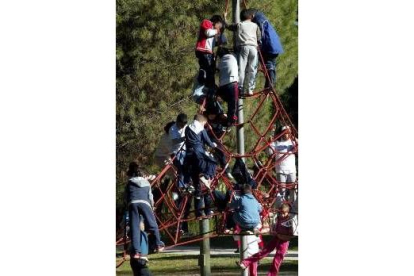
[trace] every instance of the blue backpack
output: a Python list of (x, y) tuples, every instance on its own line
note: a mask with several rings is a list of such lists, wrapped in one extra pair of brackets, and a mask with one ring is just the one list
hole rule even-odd
[(276, 31), (262, 12), (257, 12), (254, 17), (252, 21), (258, 24), (262, 34), (261, 43), (261, 50), (263, 54), (281, 54), (283, 53), (283, 49), (281, 44), (280, 39)]

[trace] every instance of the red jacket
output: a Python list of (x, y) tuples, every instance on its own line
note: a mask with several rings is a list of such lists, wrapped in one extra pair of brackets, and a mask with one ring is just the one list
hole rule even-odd
[(218, 32), (215, 28), (214, 30), (213, 24), (210, 20), (204, 19), (206, 20), (203, 20), (200, 26), (198, 38), (196, 45), (196, 51), (208, 53), (213, 53), (213, 51), (215, 40), (215, 36)]

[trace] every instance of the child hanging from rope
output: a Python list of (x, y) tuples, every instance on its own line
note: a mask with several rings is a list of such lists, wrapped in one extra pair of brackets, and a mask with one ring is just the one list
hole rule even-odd
[(256, 199), (252, 193), (252, 187), (248, 184), (244, 184), (242, 187), (242, 194), (239, 198), (235, 198), (230, 204), (229, 209), (234, 211), (233, 219), (236, 224), (244, 231), (249, 231), (253, 230), (252, 234), (258, 234), (261, 222), (260, 217), (260, 212), (262, 211), (262, 207)]
[[(194, 116), (194, 120), (187, 128), (185, 132), (186, 144), (187, 152), (185, 165), (187, 163), (195, 189), (195, 194), (196, 216), (198, 217), (202, 216), (201, 209), (202, 201), (201, 203), (202, 189), (200, 182), (208, 189), (210, 189), (211, 182), (215, 175), (216, 166), (216, 162), (211, 154), (208, 153), (205, 148), (206, 145), (213, 149), (217, 148), (217, 144), (212, 142), (211, 141), (204, 127), (207, 122), (207, 118), (204, 115), (198, 114)], [(206, 215), (210, 215), (210, 199), (205, 198), (204, 196), (205, 210)]]
[(133, 258), (140, 259), (142, 254), (140, 243), (140, 230), (139, 226), (140, 220), (140, 214), (144, 217), (146, 228), (155, 235), (158, 252), (164, 251), (165, 244), (161, 241), (158, 226), (153, 211), (154, 204), (153, 197), (151, 190), (151, 186), (148, 180), (152, 178), (144, 175), (141, 171), (138, 164), (135, 162), (131, 162), (127, 173), (129, 180), (126, 186), (126, 197), (128, 204), (131, 232), (131, 254)]
[[(261, 36), (259, 26), (252, 22), (253, 14), (247, 10), (243, 10), (240, 14), (241, 22), (228, 25), (225, 23), (226, 28), (236, 33), (236, 50), (238, 54), (239, 76), (239, 84), (240, 94), (244, 95), (244, 85), (245, 79), (248, 79), (248, 94), (252, 95), (255, 88), (258, 60), (258, 51), (257, 53), (258, 42)], [(224, 18), (226, 22), (227, 13), (224, 13)]]
[(265, 88), (270, 87), (270, 83), (273, 85), (274, 86), (276, 82), (276, 59), (279, 55), (283, 53), (282, 45), (279, 37), (276, 31), (272, 25), (262, 12), (258, 11), (254, 9), (249, 9), (248, 12), (254, 15), (252, 21), (258, 25), (261, 32), (261, 39), (260, 50), (263, 57), (266, 68), (270, 78), (270, 81), (266, 77)]
[(241, 262), (236, 262), (240, 268), (245, 269), (251, 266), (256, 266), (256, 270), (252, 272), (251, 276), (257, 276), (257, 262), (259, 261), (268, 255), (274, 250), (277, 249), (271, 266), (267, 275), (268, 276), (277, 276), (282, 262), (285, 255), (288, 249), (289, 241), (293, 235), (293, 229), (291, 221), (290, 209), (290, 205), (287, 203), (283, 203), (281, 207), (275, 227), (275, 235), (273, 239), (259, 252), (250, 257), (245, 259)]
[(228, 109), (227, 110), (227, 126), (232, 126), (237, 120), (236, 112), (237, 108), (238, 95), (239, 89), (238, 85), (239, 77), (239, 71), (236, 57), (226, 48), (220, 47), (217, 53), (220, 59), (219, 68), (219, 88), (217, 91), (216, 96), (227, 102)]

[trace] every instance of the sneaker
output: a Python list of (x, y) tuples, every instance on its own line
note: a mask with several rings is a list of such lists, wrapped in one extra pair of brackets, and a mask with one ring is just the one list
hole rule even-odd
[(234, 180), (234, 178), (230, 172), (226, 172), (225, 174), (227, 178), (231, 179), (229, 180)]
[(210, 188), (211, 183), (210, 180), (206, 179), (205, 176), (201, 176), (200, 179), (201, 183), (202, 182), (209, 190)]
[(238, 261), (236, 261), (236, 265), (240, 267), (240, 268), (244, 270), (245, 268), (246, 270), (246, 266), (242, 263)]
[(208, 211), (206, 215), (207, 217), (208, 218), (213, 218), (211, 217), (215, 214), (214, 213), (213, 211), (209, 211), (209, 213)]
[(149, 262), (149, 261), (148, 257), (144, 256), (140, 256), (140, 259), (145, 261), (148, 262)]
[(156, 250), (157, 253), (159, 253), (163, 251), (164, 251), (165, 247), (166, 246), (158, 246)]
[(253, 91), (249, 91), (248, 94), (250, 96), (252, 96), (254, 94)]
[(234, 252), (235, 253), (240, 253), (240, 251), (238, 247)]
[(141, 257), (142, 256), (138, 253), (137, 253), (131, 258), (136, 259), (140, 259)]
[(193, 194), (195, 192), (195, 188), (191, 185), (189, 185), (186, 190), (188, 190), (186, 191), (190, 194)]

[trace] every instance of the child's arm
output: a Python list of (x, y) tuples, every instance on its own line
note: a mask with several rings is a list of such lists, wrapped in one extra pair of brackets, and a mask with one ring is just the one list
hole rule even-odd
[(212, 37), (218, 34), (219, 32), (219, 30), (214, 28), (214, 27), (211, 21), (207, 20), (204, 20), (201, 25), (201, 29), (204, 30), (204, 34), (208, 37)]
[(223, 14), (224, 22), (224, 27), (229, 30), (234, 32), (235, 31), (237, 30), (237, 25), (238, 25), (237, 23), (229, 24), (227, 22), (227, 13), (225, 13)]
[(212, 148), (216, 148), (217, 146), (217, 144), (213, 143), (210, 139), (205, 129), (201, 132), (201, 134), (202, 138), (205, 144), (206, 144), (210, 147)]

